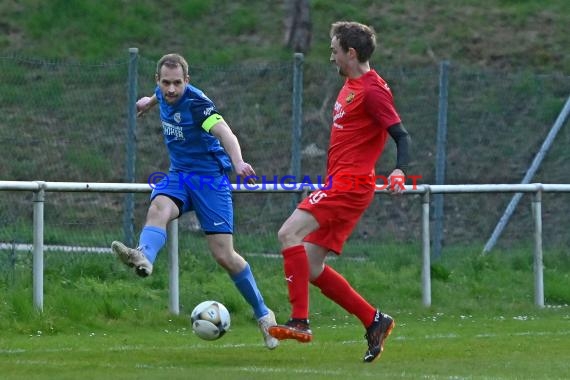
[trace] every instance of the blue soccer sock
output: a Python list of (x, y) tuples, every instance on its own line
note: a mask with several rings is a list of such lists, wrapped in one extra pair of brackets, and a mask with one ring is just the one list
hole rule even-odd
[(142, 250), (142, 251), (150, 262), (153, 264), (160, 249), (165, 245), (167, 236), (166, 234), (166, 230), (159, 227), (153, 226), (145, 226), (142, 231), (139, 238), (139, 244), (138, 248)]
[(255, 315), (257, 319), (267, 315), (269, 311), (258, 288), (249, 264), (246, 263), (246, 266), (243, 271), (231, 277), (235, 285), (245, 299), (252, 307)]

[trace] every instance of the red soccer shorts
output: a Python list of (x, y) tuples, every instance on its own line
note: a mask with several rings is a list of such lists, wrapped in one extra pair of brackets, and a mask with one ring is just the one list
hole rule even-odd
[(329, 189), (318, 190), (312, 193), (301, 202), (298, 206), (299, 209), (304, 210), (312, 214), (318, 222), (320, 227), (305, 237), (304, 241), (310, 243), (326, 248), (338, 254), (342, 252), (344, 244), (360, 219), (363, 213), (373, 200), (374, 196), (374, 187), (370, 186), (359, 186), (350, 190), (336, 188), (334, 186)]

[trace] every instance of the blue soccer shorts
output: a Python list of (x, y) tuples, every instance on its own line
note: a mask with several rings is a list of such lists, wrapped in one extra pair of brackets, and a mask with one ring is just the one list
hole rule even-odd
[(232, 190), (231, 185), (227, 176), (223, 174), (215, 174), (217, 175), (175, 172), (169, 172), (169, 174), (156, 184), (151, 194), (151, 201), (158, 195), (164, 195), (182, 201), (181, 214), (190, 211), (195, 211), (202, 229), (207, 234), (226, 233), (233, 234), (233, 211)]

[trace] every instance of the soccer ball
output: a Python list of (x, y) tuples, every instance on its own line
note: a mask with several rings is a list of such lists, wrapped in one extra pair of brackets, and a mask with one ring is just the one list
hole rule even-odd
[(194, 333), (199, 337), (205, 340), (216, 340), (223, 336), (229, 329), (231, 320), (230, 315), (226, 307), (222, 303), (211, 300), (210, 300), (199, 303), (193, 310), (191, 314), (191, 322)]

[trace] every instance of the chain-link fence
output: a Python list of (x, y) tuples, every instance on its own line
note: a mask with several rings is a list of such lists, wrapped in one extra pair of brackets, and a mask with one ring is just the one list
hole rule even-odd
[[(125, 178), (128, 102), (127, 97), (128, 60), (98, 64), (85, 64), (5, 57), (0, 59), (1, 102), (0, 135), (0, 180), (26, 180), (100, 182), (123, 182)], [(570, 93), (570, 77), (519, 72), (495, 72), (452, 65), (449, 74), (449, 89), (446, 183), (519, 183)], [(245, 159), (253, 164), (258, 175), (270, 177), (290, 174), (292, 127), (292, 61), (215, 67), (205, 67), (190, 63), (191, 83), (203, 90), (213, 100), (240, 140)], [(45, 208), (45, 244), (109, 247), (111, 240), (123, 238), (124, 194), (72, 193), (47, 193)], [(402, 119), (413, 138), (411, 174), (422, 176), (421, 183), (434, 183), (438, 116), (439, 66), (425, 67), (376, 68), (390, 84)], [(315, 179), (324, 174), (333, 104), (343, 81), (331, 66), (304, 63), (301, 153), (301, 173)], [(421, 240), (421, 202), (419, 196), (394, 197), (379, 195), (352, 235), (347, 249), (371, 254), (378, 242), (417, 242)], [(278, 252), (276, 231), (292, 210), (291, 194), (277, 193), (235, 194), (236, 237), (240, 251)], [(444, 210), (444, 248), (453, 245), (483, 245), (492, 232), (512, 194), (445, 195)], [(145, 183), (151, 173), (169, 169), (157, 111), (137, 119), (136, 182)], [(0, 243), (30, 243), (32, 239), (32, 193), (4, 191), (0, 199)], [(566, 194), (545, 194), (543, 205), (544, 245), (567, 245), (570, 239), (566, 231), (570, 230), (568, 199)], [(570, 170), (569, 131), (563, 127), (533, 182), (568, 183)], [(525, 196), (499, 242), (499, 246), (525, 244), (532, 235), (529, 199)], [(155, 62), (140, 56), (138, 62), (138, 96), (150, 95), (154, 89)], [(181, 219), (181, 246), (202, 240), (191, 215)], [(136, 194), (135, 199), (135, 232), (141, 229), (149, 202), (147, 194)], [(395, 163), (395, 147), (390, 141), (377, 168), (379, 174), (388, 174)]]

